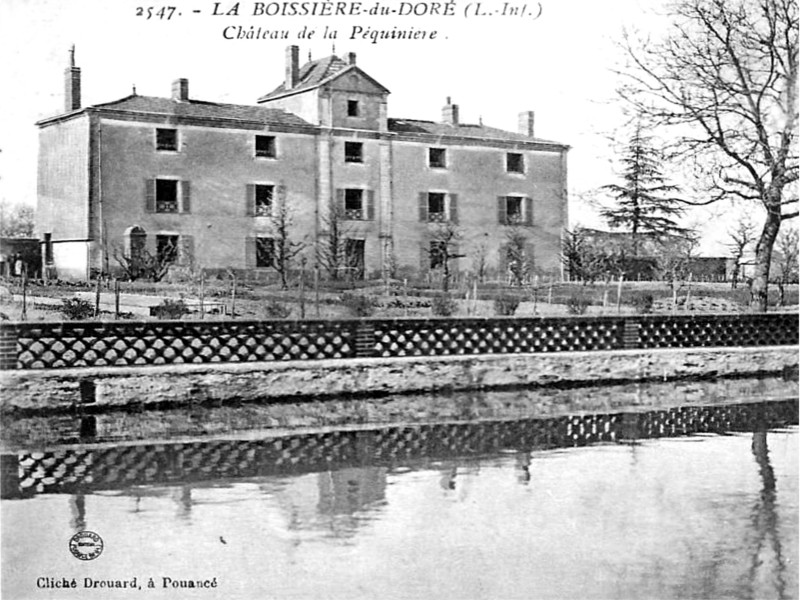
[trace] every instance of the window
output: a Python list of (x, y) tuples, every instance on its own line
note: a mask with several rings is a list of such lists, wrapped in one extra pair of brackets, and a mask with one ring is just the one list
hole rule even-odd
[(446, 209), (446, 197), (445, 193), (440, 193), (430, 192), (428, 195), (428, 222), (443, 222), (447, 220)]
[(521, 197), (516, 197), (510, 196), (506, 198), (506, 207), (507, 223), (518, 223), (523, 221), (523, 203)]
[(436, 192), (419, 192), (419, 220), (422, 222), (436, 223), (441, 222), (450, 222), (458, 225), (458, 194), (454, 193)]
[(360, 108), (358, 100), (347, 100), (347, 117), (360, 117)]
[(257, 157), (276, 158), (276, 141), (275, 136), (256, 135), (255, 140), (255, 156)]
[(176, 129), (166, 129), (158, 128), (156, 131), (156, 149), (160, 151), (178, 151), (178, 138)]
[(506, 164), (507, 172), (516, 173), (524, 173), (524, 159), (523, 154), (519, 153), (507, 153), (506, 158)]
[(345, 189), (344, 206), (346, 218), (352, 220), (360, 220), (364, 219), (364, 213), (363, 190), (359, 189)]
[(173, 263), (177, 261), (178, 255), (178, 248), (179, 236), (175, 235), (156, 235), (156, 253), (158, 264), (163, 265)]
[(365, 241), (358, 239), (345, 239), (345, 257), (350, 276), (356, 279), (362, 279), (364, 276), (365, 260)]
[(271, 216), (274, 194), (274, 185), (267, 185), (257, 184), (254, 186), (255, 202), (255, 207), (254, 212), (255, 216)]
[(273, 238), (263, 237), (256, 237), (256, 267), (273, 267), (275, 260), (275, 241)]
[(363, 159), (362, 158), (362, 150), (363, 144), (359, 142), (345, 142), (345, 162), (356, 162), (361, 163)]
[(533, 225), (533, 205), (532, 198), (521, 196), (500, 196), (498, 199), (498, 220), (500, 224), (509, 225), (518, 225), (529, 226)]
[(442, 148), (429, 148), (429, 167), (434, 168), (446, 168), (446, 150)]
[(162, 213), (178, 213), (178, 181), (167, 179), (157, 179), (155, 187), (156, 195), (155, 212)]
[(434, 269), (445, 266), (445, 262), (447, 259), (447, 242), (438, 240), (430, 241), (429, 249), (430, 269)]

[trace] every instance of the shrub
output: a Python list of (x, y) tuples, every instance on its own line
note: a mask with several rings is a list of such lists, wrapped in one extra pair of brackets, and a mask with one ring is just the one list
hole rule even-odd
[(189, 311), (182, 299), (174, 300), (167, 298), (162, 301), (163, 302), (152, 309), (152, 315), (160, 319), (178, 319)]
[(567, 309), (569, 314), (574, 315), (581, 315), (586, 313), (590, 302), (582, 296), (572, 295), (567, 299)]
[(376, 306), (374, 299), (368, 296), (360, 294), (345, 293), (340, 297), (340, 301), (353, 316), (360, 317), (369, 317), (374, 313)]
[(432, 298), (431, 304), (432, 314), (439, 316), (451, 316), (456, 312), (458, 307), (456, 302), (446, 293), (440, 293)]
[(634, 296), (631, 301), (631, 304), (639, 314), (647, 314), (652, 312), (654, 304), (654, 299), (652, 294), (646, 293), (642, 293)]
[(494, 310), (497, 315), (506, 316), (510, 316), (514, 315), (520, 303), (520, 299), (518, 297), (511, 295), (503, 295), (495, 298), (494, 301)]
[(79, 298), (72, 298), (68, 299), (62, 299), (62, 304), (59, 311), (68, 319), (73, 320), (82, 320), (90, 318), (94, 315), (94, 307), (92, 303), (86, 300)]
[(292, 311), (290, 307), (274, 300), (269, 300), (264, 306), (264, 313), (268, 319), (285, 319), (289, 317)]

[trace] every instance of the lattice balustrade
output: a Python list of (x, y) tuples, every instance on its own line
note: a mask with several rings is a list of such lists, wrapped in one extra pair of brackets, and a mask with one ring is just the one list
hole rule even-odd
[(788, 345), (799, 344), (798, 314), (775, 313), (771, 314), (699, 316), (662, 316), (642, 317), (640, 321), (638, 348), (741, 346)]
[(496, 354), (585, 350), (611, 350), (623, 347), (623, 319), (477, 319), (401, 320), (373, 322), (375, 329), (375, 355), (382, 357), (481, 354)]
[(231, 321), (227, 322), (164, 322), (124, 323), (44, 324), (26, 327), (18, 338), (18, 367), (26, 369), (92, 366), (118, 366), (227, 362), (272, 361), (355, 357), (354, 327), (351, 323), (334, 321), (282, 322), (247, 322)]
[(16, 323), (0, 325), (0, 367), (28, 369), (92, 366), (118, 366), (337, 358), (469, 355), (685, 347), (792, 345), (798, 344), (798, 314), (774, 313), (770, 314), (730, 315), (542, 318), (538, 319), (499, 318), (446, 319), (377, 319), (329, 321), (173, 321), (57, 323)]
[(254, 440), (224, 440), (155, 444), (139, 444), (79, 449), (69, 448), (47, 452), (26, 452), (2, 456), (3, 480), (2, 497), (15, 497), (43, 492), (60, 493), (106, 489), (126, 489), (133, 485), (164, 484), (334, 470), (348, 467), (393, 466), (471, 456), (497, 456), (499, 452), (559, 448), (646, 438), (673, 437), (701, 433), (745, 432), (798, 424), (798, 399), (782, 401), (716, 406), (692, 406), (638, 413), (589, 414), (553, 418), (400, 426), (358, 431), (346, 430)]

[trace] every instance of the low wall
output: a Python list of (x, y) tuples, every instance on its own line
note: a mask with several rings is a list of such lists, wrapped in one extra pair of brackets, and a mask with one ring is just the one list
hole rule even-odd
[(755, 347), (799, 344), (798, 314), (784, 313), (745, 314), (657, 315), (543, 318), (498, 318), (364, 319), (285, 321), (278, 320), (180, 321), (137, 321), (9, 323), (0, 324), (0, 369), (66, 369), (78, 367), (130, 366), (262, 362), (428, 356), (487, 355), (700, 347)]
[(166, 403), (178, 404), (355, 395), (500, 388), (524, 386), (658, 380), (698, 377), (721, 377), (780, 372), (798, 367), (799, 357), (797, 345), (755, 348), (708, 348), (631, 350), (471, 356), (347, 359), (274, 363), (245, 363), (159, 367), (114, 367), (49, 370), (7, 371), (0, 373), (0, 382), (3, 388), (2, 411), (45, 411), (84, 407), (141, 407)]

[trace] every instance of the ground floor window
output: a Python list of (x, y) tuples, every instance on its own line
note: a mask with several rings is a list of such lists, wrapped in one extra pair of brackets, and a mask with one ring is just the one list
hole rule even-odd
[(365, 266), (365, 241), (360, 239), (345, 239), (345, 251), (346, 263), (350, 274), (353, 278), (360, 279), (364, 278)]
[(156, 236), (156, 257), (159, 264), (168, 264), (175, 263), (178, 258), (178, 253), (179, 235), (168, 235), (160, 234)]
[(272, 267), (275, 262), (275, 241), (273, 238), (263, 237), (256, 237), (256, 267)]
[(430, 242), (429, 249), (430, 269), (435, 269), (444, 267), (448, 252), (448, 246), (447, 242), (437, 240)]

